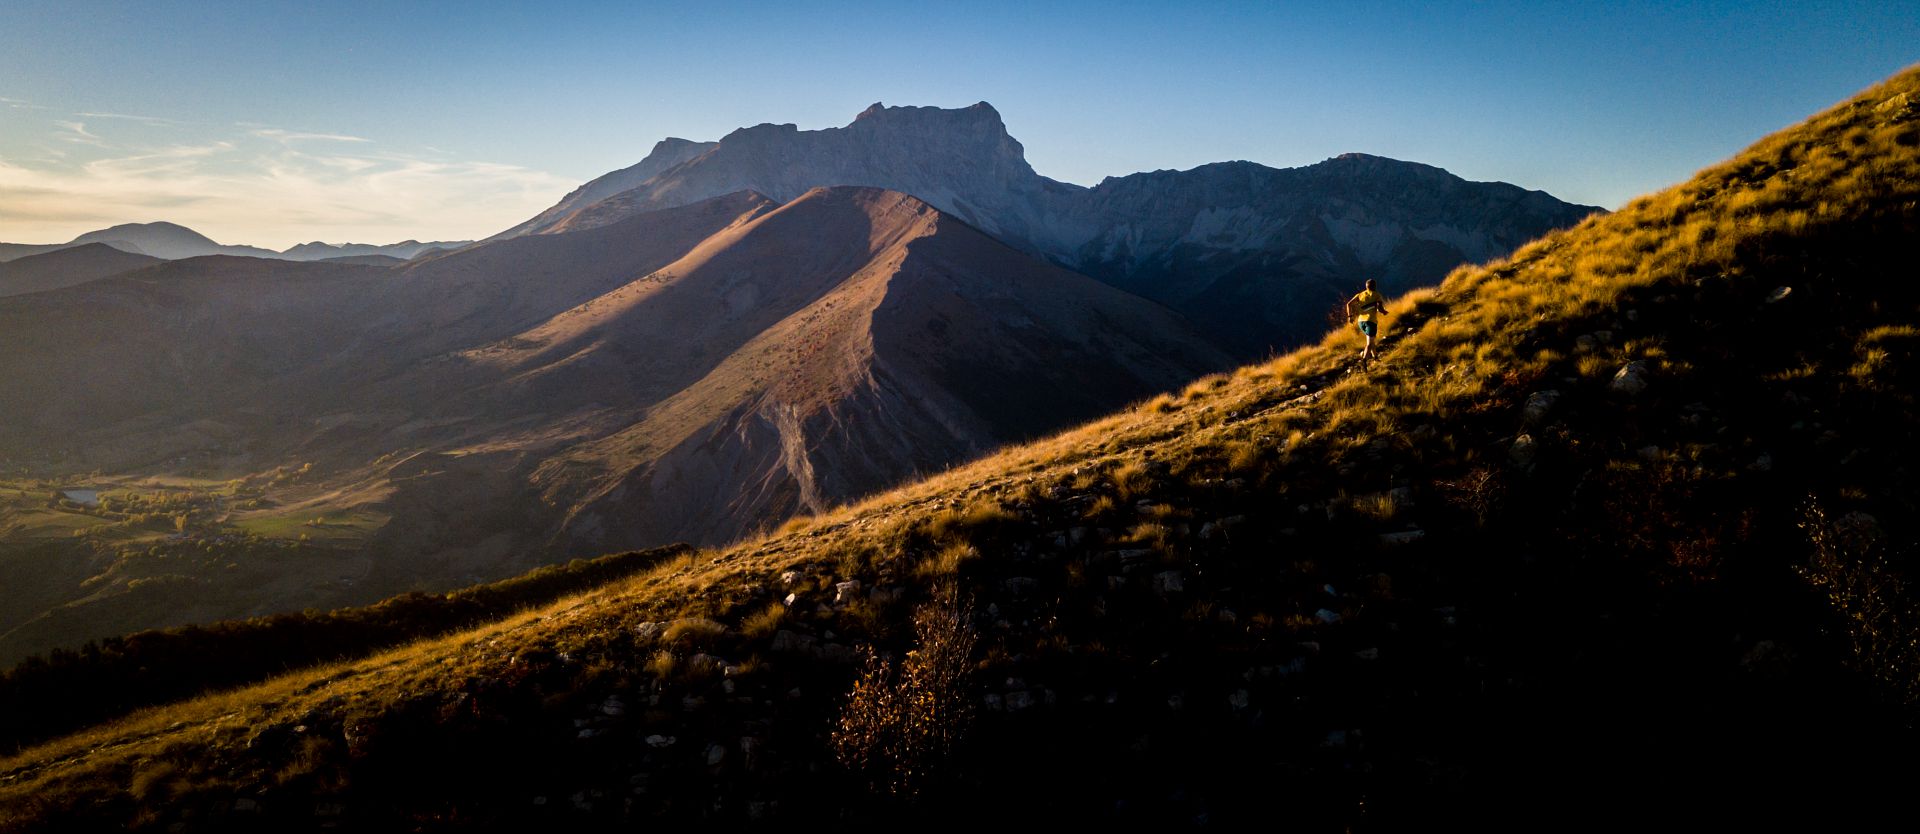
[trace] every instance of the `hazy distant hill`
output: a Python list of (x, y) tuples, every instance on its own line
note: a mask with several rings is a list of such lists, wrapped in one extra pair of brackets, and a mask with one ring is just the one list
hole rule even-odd
[(221, 245), (188, 228), (167, 222), (154, 222), (139, 224), (125, 224), (80, 235), (67, 245), (78, 245), (95, 242), (110, 243), (122, 242), (133, 244), (140, 253), (159, 258), (171, 260), (209, 255), (231, 255), (261, 257), (276, 257), (278, 253), (257, 247)]
[(140, 224), (126, 224), (86, 233), (65, 244), (22, 244), (0, 243), (0, 262), (95, 243), (103, 244), (125, 251), (170, 260), (215, 255), (231, 255), (292, 260), (320, 260), (363, 255), (387, 255), (404, 260), (437, 250), (456, 249), (472, 241), (438, 241), (424, 243), (412, 240), (383, 245), (349, 243), (334, 245), (316, 241), (291, 247), (282, 252), (252, 246), (219, 244), (193, 230), (173, 223), (157, 222)]
[(473, 241), (443, 241), (423, 242), (409, 240), (398, 243), (382, 245), (349, 243), (341, 244), (329, 244), (317, 241), (293, 246), (274, 256), (295, 260), (336, 260), (347, 257), (364, 256), (384, 256), (404, 261), (433, 250), (452, 250), (468, 245)]
[(1353, 153), (1306, 168), (1278, 170), (1247, 162), (1218, 163), (1183, 172), (1161, 171), (1108, 179), (1089, 190), (1035, 174), (994, 108), (983, 102), (963, 109), (871, 106), (846, 127), (811, 131), (771, 123), (734, 131), (716, 143), (663, 142), (640, 164), (595, 180), (545, 212), (501, 236), (566, 232), (617, 221), (625, 216), (746, 189), (786, 201), (815, 186), (872, 185), (909, 193), (1009, 243), (1186, 312), (1246, 355), (1298, 342), (1324, 325), (1329, 311), (1371, 276), (1393, 291), (1431, 283), (1462, 262), (1487, 260), (1550, 229), (1568, 226), (1596, 210), (1502, 183), (1471, 183), (1434, 167)]
[(0, 297), (64, 288), (162, 262), (158, 258), (127, 252), (102, 243), (88, 243), (0, 263)]

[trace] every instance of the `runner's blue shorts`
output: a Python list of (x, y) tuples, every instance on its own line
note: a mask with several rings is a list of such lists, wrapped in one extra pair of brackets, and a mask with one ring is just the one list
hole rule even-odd
[(1362, 321), (1358, 323), (1359, 332), (1368, 337), (1372, 337), (1376, 335), (1376, 326), (1374, 321)]

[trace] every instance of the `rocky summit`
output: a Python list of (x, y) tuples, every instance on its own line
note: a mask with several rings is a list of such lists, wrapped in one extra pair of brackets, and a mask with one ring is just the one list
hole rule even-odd
[(961, 109), (871, 106), (845, 127), (803, 132), (790, 124), (742, 128), (711, 144), (664, 140), (642, 163), (597, 179), (503, 236), (564, 232), (609, 223), (634, 214), (745, 190), (787, 200), (816, 186), (871, 185), (910, 194), (1021, 249), (1181, 310), (1245, 357), (1298, 343), (1324, 326), (1330, 310), (1365, 278), (1378, 278), (1389, 291), (1431, 284), (1461, 263), (1485, 261), (1551, 229), (1568, 226), (1597, 210), (1503, 183), (1470, 183), (1436, 167), (1353, 153), (1304, 168), (1276, 169), (1245, 161), (1110, 178), (1089, 189), (1036, 174), (995, 109), (984, 102)]

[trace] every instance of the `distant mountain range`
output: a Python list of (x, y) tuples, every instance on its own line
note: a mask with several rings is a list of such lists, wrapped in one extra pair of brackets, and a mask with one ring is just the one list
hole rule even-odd
[(171, 260), (213, 255), (228, 255), (302, 261), (373, 255), (383, 255), (405, 260), (435, 249), (456, 249), (472, 241), (460, 241), (423, 243), (411, 240), (385, 245), (347, 243), (335, 245), (316, 241), (297, 245), (281, 252), (246, 245), (222, 245), (186, 227), (166, 222), (120, 225), (83, 234), (64, 244), (28, 244), (0, 243), (0, 262), (93, 244), (101, 244), (124, 252)]
[(641, 163), (591, 181), (545, 212), (495, 237), (566, 232), (602, 225), (641, 213), (748, 189), (782, 202), (822, 184), (874, 186), (908, 193), (1024, 251), (1181, 310), (1244, 356), (1297, 343), (1324, 330), (1329, 311), (1370, 277), (1392, 292), (1435, 282), (1460, 263), (1492, 259), (1533, 238), (1601, 211), (1503, 183), (1472, 183), (1431, 166), (1354, 153), (1298, 169), (1276, 169), (1248, 162), (1217, 163), (1186, 171), (1158, 171), (1108, 179), (1089, 189), (1036, 174), (993, 107), (983, 102), (961, 109), (871, 106), (846, 127), (809, 131), (772, 123), (736, 130), (717, 142), (661, 141)]
[[(410, 588), (440, 588), (509, 575), (562, 558), (676, 541), (720, 545), (797, 514), (824, 509), (1180, 386), (1242, 358), (1326, 332), (1325, 312), (1370, 276), (1397, 291), (1596, 212), (1505, 184), (1469, 183), (1433, 167), (1353, 154), (1290, 171), (1239, 162), (1116, 178), (1087, 189), (1036, 175), (995, 111), (984, 103), (962, 109), (871, 107), (847, 127), (812, 132), (765, 124), (707, 143), (665, 139), (639, 164), (591, 181), (540, 215), (479, 244), (303, 245), (281, 252), (221, 245), (172, 223), (119, 226), (1, 264), (0, 463), (23, 471), (283, 481), (277, 473), (304, 472), (299, 487), (207, 512), (199, 523), (294, 536), (325, 519), (374, 518), (342, 559), (304, 557), (271, 578), (168, 561), (145, 566), (106, 543), (85, 556), (45, 546), (16, 553), (15, 573), (38, 578), (0, 597), (0, 658), (129, 627), (367, 601)], [(155, 588), (132, 594), (142, 569), (199, 583), (191, 609)]]

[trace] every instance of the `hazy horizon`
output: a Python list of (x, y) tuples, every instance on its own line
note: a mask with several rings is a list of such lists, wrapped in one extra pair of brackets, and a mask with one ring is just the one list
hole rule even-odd
[(0, 242), (59, 243), (100, 227), (162, 220), (190, 227), (222, 243), (282, 248), (314, 240), (367, 243), (487, 237), (537, 213), (589, 178), (636, 163), (659, 138), (717, 139), (735, 128), (773, 121), (811, 130), (844, 125), (868, 103), (961, 107), (983, 99), (997, 107), (1039, 174), (1088, 186), (1105, 177), (1239, 159), (1286, 168), (1358, 151), (1438, 166), (1470, 180), (1503, 181), (1606, 209), (1667, 185), (1912, 63), (1920, 22), (1892, 7), (1795, 8), (1728, 3), (1550, 11), (1525, 4), (1481, 4), (1447, 10), (1393, 3), (1327, 10), (1230, 3), (1182, 12), (1139, 4), (1000, 6), (928, 13), (872, 4), (740, 7), (717, 11), (593, 4), (564, 14), (503, 4), (262, 8), (252, 4), (86, 4), (22, 2), (0, 41)]

